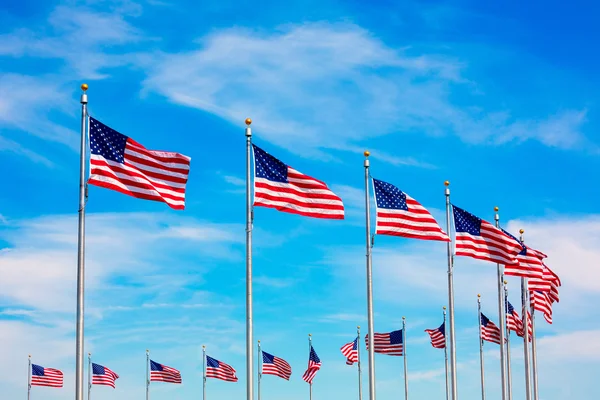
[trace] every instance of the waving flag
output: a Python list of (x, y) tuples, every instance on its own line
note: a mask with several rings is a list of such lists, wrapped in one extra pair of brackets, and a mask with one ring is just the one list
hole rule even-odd
[(520, 332), (523, 330), (523, 324), (521, 319), (519, 315), (510, 302), (505, 298), (506, 304), (506, 312), (507, 328), (509, 331)]
[(543, 275), (543, 264), (542, 259), (546, 257), (546, 255), (525, 245), (518, 239), (507, 231), (502, 229), (504, 233), (512, 238), (523, 247), (522, 251), (517, 255), (517, 262), (512, 264), (505, 265), (504, 274), (510, 276), (514, 276), (528, 278), (541, 278)]
[(320, 369), (322, 364), (320, 359), (311, 344), (308, 366), (307, 370), (303, 373), (302, 379), (311, 385), (316, 374)]
[(108, 368), (98, 364), (92, 363), (92, 384), (109, 386), (115, 389), (116, 385), (116, 380), (120, 377)]
[(456, 236), (455, 240), (457, 256), (465, 256), (496, 263), (507, 264), (513, 264), (517, 262), (516, 257), (523, 249), (520, 243), (513, 238), (491, 224), (458, 207), (453, 206), (454, 224), (456, 232)]
[(157, 381), (171, 383), (181, 384), (182, 380), (181, 375), (179, 371), (175, 369), (150, 360), (150, 368), (151, 372), (150, 381)]
[(88, 181), (90, 184), (110, 189), (138, 198), (164, 202), (174, 209), (184, 209), (185, 203), (185, 191), (189, 173), (190, 157), (178, 153), (150, 150), (126, 136), (105, 125), (90, 116), (89, 124), (90, 132), (90, 176)]
[[(527, 311), (527, 315), (528, 319), (527, 320), (529, 340), (531, 343), (532, 339), (533, 329), (532, 324), (531, 315), (529, 311)], [(517, 333), (518, 336), (520, 337), (524, 337), (524, 332), (523, 323), (521, 323), (520, 329)]]
[(206, 377), (214, 378), (230, 382), (237, 382), (238, 380), (235, 369), (229, 365), (223, 362), (217, 360), (206, 355)]
[(275, 375), (284, 379), (289, 380), (292, 372), (290, 364), (284, 360), (278, 357), (272, 355), (263, 351), (262, 352), (262, 374), (266, 374)]
[(549, 324), (552, 324), (552, 302), (550, 298), (548, 293), (543, 292), (539, 291), (530, 291), (531, 302), (535, 310), (539, 311), (543, 313), (544, 317)]
[(431, 343), (434, 348), (442, 349), (446, 347), (445, 327), (445, 323), (442, 323), (439, 328), (433, 329), (426, 329), (425, 332), (429, 334), (431, 339)]
[(444, 232), (430, 213), (422, 205), (395, 186), (373, 178), (376, 206), (376, 234), (397, 236), (427, 240), (450, 241), (448, 235)]
[(353, 365), (353, 363), (358, 362), (358, 336), (355, 340), (342, 346), (340, 350), (346, 359), (346, 364), (349, 365)]
[(254, 193), (254, 206), (260, 206), (274, 208), (280, 211), (297, 214), (310, 217), (332, 219), (344, 219), (344, 207), (341, 199), (329, 189), (325, 183), (303, 174), (285, 164), (253, 144), (255, 168)]
[(39, 365), (31, 364), (32, 370), (31, 382), (31, 386), (38, 386), (51, 387), (58, 388), (63, 387), (63, 374), (60, 370), (51, 368), (45, 368)]
[[(386, 354), (394, 356), (403, 356), (403, 330), (399, 330), (386, 333), (374, 333), (374, 352), (379, 353)], [(368, 351), (368, 333), (365, 337), (366, 346)]]
[(481, 338), (487, 341), (499, 344), (501, 343), (500, 336), (500, 329), (492, 322), (482, 313), (481, 316)]

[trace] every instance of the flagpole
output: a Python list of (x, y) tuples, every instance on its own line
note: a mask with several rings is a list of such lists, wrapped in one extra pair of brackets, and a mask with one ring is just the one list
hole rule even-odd
[(91, 389), (92, 385), (91, 380), (91, 368), (92, 370), (91, 361), (91, 353), (88, 353), (88, 400), (90, 400), (91, 396)]
[[(528, 317), (529, 302), (528, 299), (528, 282), (527, 278), (521, 278), (521, 293), (523, 317), (523, 328), (524, 332), (523, 336), (524, 340), (524, 353), (525, 375), (526, 400), (531, 400), (531, 374), (530, 365), (529, 340)], [(524, 230), (520, 228), (520, 241), (524, 246)]]
[[(511, 362), (510, 339), (510, 330), (508, 329), (508, 325), (506, 322), (506, 353), (507, 359), (506, 357), (507, 377), (507, 388), (508, 396), (509, 400), (512, 400), (512, 373)], [(504, 281), (505, 287), (504, 285), (505, 297), (505, 315), (507, 319), (507, 300), (508, 296), (507, 281)]]
[(538, 385), (537, 364), (537, 360), (536, 337), (535, 314), (535, 311), (532, 304), (531, 309), (532, 336), (532, 355), (531, 359), (532, 363), (533, 388), (533, 400), (538, 400)]
[(446, 400), (449, 400), (450, 395), (449, 390), (448, 371), (448, 367), (447, 336), (445, 331), (446, 329), (446, 308), (447, 307), (443, 306), (443, 314), (444, 330), (445, 344), (444, 348), (445, 364), (445, 370), (446, 392)]
[[(448, 316), (450, 328), (450, 373), (452, 392), (452, 400), (458, 400), (457, 391), (456, 351), (455, 329), (454, 316), (454, 298), (453, 275), (453, 264), (452, 243), (450, 240), (447, 244), (448, 270), (448, 288), (449, 304), (448, 302), (449, 311)], [(447, 234), (450, 235), (451, 227), (450, 213), (451, 211), (449, 181), (445, 181), (446, 213)]]
[(32, 366), (31, 359), (31, 355), (29, 355), (28, 358), (28, 374), (27, 383), (28, 391), (27, 398), (28, 400), (30, 399), (31, 385), (31, 372)]
[(357, 326), (357, 346), (358, 366), (358, 382), (359, 400), (362, 400), (362, 373), (361, 368), (360, 347), (360, 326)]
[[(313, 335), (309, 334), (309, 364), (310, 362), (310, 358), (312, 347), (312, 336)], [(309, 384), (309, 400), (312, 400), (312, 378), (311, 381)]]
[(147, 348), (146, 353), (147, 358), (146, 361), (146, 400), (149, 400), (149, 393), (150, 377), (149, 366), (150, 362), (149, 355), (149, 351)]
[(203, 344), (202, 348), (203, 350), (203, 400), (207, 399), (206, 398), (206, 352), (206, 348)]
[(405, 396), (405, 400), (408, 400), (408, 380), (407, 359), (407, 350), (406, 329), (406, 319), (403, 315), (402, 319), (403, 329), (403, 346), (404, 376)]
[(245, 131), (246, 141), (246, 230), (246, 354), (246, 382), (247, 400), (253, 400), (254, 396), (253, 383), (253, 348), (254, 344), (253, 337), (253, 307), (252, 284), (252, 241), (253, 215), (251, 189), (251, 161), (252, 145), (251, 118), (245, 119), (246, 127)]
[(364, 154), (365, 158), (364, 162), (365, 174), (365, 196), (366, 218), (366, 258), (367, 292), (368, 333), (368, 346), (367, 346), (369, 366), (369, 400), (376, 400), (375, 390), (374, 338), (373, 340), (374, 330), (373, 311), (372, 278), (372, 245), (371, 232), (370, 209), (369, 182), (369, 169), (370, 165), (369, 160), (370, 152), (365, 150)]
[(257, 364), (258, 384), (257, 390), (258, 392), (258, 400), (261, 400), (261, 386), (262, 372), (260, 366), (260, 361), (262, 358), (262, 351), (261, 349), (260, 340), (258, 340)]
[(481, 313), (481, 304), (480, 300), (481, 294), (477, 294), (478, 300), (479, 331), (480, 357), (481, 380), (481, 390), (482, 400), (485, 400), (485, 382), (484, 365), (483, 342), (483, 338), (481, 332), (482, 332)]
[[(504, 345), (505, 340), (506, 324), (504, 301), (504, 266), (498, 262), (497, 267), (498, 289), (498, 306), (500, 326), (500, 351), (501, 373), (502, 395), (502, 400), (508, 400), (507, 397), (506, 359)], [(495, 215), (495, 224), (496, 228), (499, 228), (499, 215), (498, 213), (499, 207), (494, 207)]]
[(85, 258), (85, 214), (86, 192), (86, 131), (87, 109), (88, 98), (86, 92), (88, 88), (88, 84), (81, 84), (82, 92), (80, 102), (82, 106), (80, 153), (80, 175), (79, 190), (78, 251), (77, 274), (77, 294), (76, 339), (76, 400), (83, 400), (84, 350), (84, 282)]

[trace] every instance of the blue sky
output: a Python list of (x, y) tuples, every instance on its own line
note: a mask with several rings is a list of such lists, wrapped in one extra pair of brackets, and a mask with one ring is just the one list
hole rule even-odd
[[(255, 143), (295, 168), (324, 181), (345, 201), (345, 221), (318, 221), (259, 207), (254, 211), (255, 333), (265, 351), (288, 360), (294, 369), (290, 383), (268, 375), (263, 382), (263, 400), (306, 398), (308, 387), (300, 378), (307, 364), (307, 333), (311, 333), (324, 366), (315, 379), (314, 398), (351, 398), (356, 395), (356, 369), (346, 366), (338, 348), (353, 338), (357, 324), (366, 329), (364, 255), (363, 150), (371, 150), (372, 176), (398, 185), (443, 220), (443, 180), (451, 180), (453, 203), (491, 221), (497, 204), (504, 226), (514, 233), (525, 228), (527, 242), (550, 255), (548, 264), (562, 277), (561, 302), (555, 306), (553, 325), (538, 322), (540, 399), (591, 398), (600, 368), (600, 314), (588, 305), (600, 302), (598, 188), (593, 181), (600, 167), (598, 56), (591, 49), (600, 32), (595, 20), (597, 6), (577, 1), (486, 4), (474, 1), (372, 2), (345, 1), (238, 2), (92, 1), (81, 2), (9, 2), (0, 12), (0, 156), (6, 194), (0, 198), (0, 340), (3, 344), (0, 386), (8, 399), (24, 395), (27, 354), (43, 366), (63, 369), (66, 375), (64, 389), (33, 388), (35, 398), (62, 399), (74, 386), (74, 332), (80, 83), (89, 83), (89, 109), (92, 116), (152, 149), (176, 150), (192, 157), (185, 212), (175, 212), (163, 204), (139, 200), (91, 186), (88, 206), (86, 351), (98, 362), (121, 374), (117, 389), (94, 387), (95, 396), (125, 400), (144, 393), (145, 349), (150, 349), (152, 359), (181, 370), (183, 385), (152, 384), (152, 399), (183, 399), (201, 395), (201, 346), (206, 344), (208, 354), (237, 368), (239, 383), (209, 380), (207, 394), (218, 399), (245, 397), (244, 119), (251, 116)], [(374, 253), (375, 328), (379, 333), (401, 328), (401, 316), (407, 316), (410, 392), (413, 398), (444, 398), (443, 352), (432, 348), (423, 330), (439, 326), (447, 299), (445, 244), (377, 236)], [(496, 322), (495, 265), (456, 258), (456, 296), (459, 396), (466, 400), (479, 398), (476, 293), (482, 293), (483, 312)], [(402, 358), (376, 356), (378, 400), (396, 399), (402, 391)], [(499, 354), (496, 345), (486, 345), (488, 399), (498, 399)], [(522, 346), (514, 339), (512, 363), (516, 399), (523, 398)], [(518, 280), (509, 278), (509, 299), (517, 305)]]

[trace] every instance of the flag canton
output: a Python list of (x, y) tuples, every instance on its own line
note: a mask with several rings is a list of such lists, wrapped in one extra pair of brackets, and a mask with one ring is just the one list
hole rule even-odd
[(465, 232), (475, 236), (481, 236), (481, 228), (482, 220), (474, 215), (455, 206), (453, 206), (453, 210), (455, 225), (456, 232)]
[(358, 337), (354, 340), (352, 350), (357, 350), (358, 346), (358, 339), (359, 341)]
[(92, 368), (94, 376), (95, 375), (104, 375), (106, 374), (105, 369), (105, 367), (94, 363), (92, 363)]
[(390, 332), (390, 344), (403, 344), (403, 332), (402, 330), (398, 330), (396, 331)]
[(162, 365), (151, 360), (150, 361), (151, 367), (151, 371), (163, 371), (164, 369)]
[(402, 210), (407, 211), (408, 209), (406, 195), (397, 187), (388, 183), (375, 179), (373, 179), (377, 207), (381, 208)]
[(37, 376), (45, 376), (44, 367), (38, 365), (32, 364), (32, 375)]
[(481, 321), (483, 326), (487, 327), (487, 326), (490, 322), (490, 320), (483, 314), (481, 314)]
[(311, 348), (309, 360), (315, 362), (315, 363), (319, 363), (321, 362), (320, 359), (316, 353), (314, 349), (311, 345)]
[(519, 255), (526, 256), (527, 254), (527, 247), (521, 244), (523, 243), (513, 235), (507, 231), (501, 228), (502, 232), (514, 239), (517, 242), (522, 246), (522, 250), (519, 254)]
[(288, 167), (282, 162), (253, 144), (255, 159), (255, 172), (257, 178), (263, 178), (269, 180), (269, 181), (287, 183), (288, 181)]
[(511, 303), (507, 300), (506, 299), (507, 305), (507, 310), (509, 314), (513, 314), (515, 310), (514, 309), (514, 308)]
[(128, 137), (103, 124), (90, 116), (89, 129), (90, 127), (90, 152), (93, 154), (99, 155), (107, 159), (120, 163), (124, 163), (125, 149)]
[(206, 360), (207, 364), (208, 367), (217, 368), (221, 367), (219, 361), (215, 359), (208, 356), (206, 356)]
[(445, 335), (445, 321), (438, 329), (439, 332), (443, 335)]
[(274, 362), (274, 356), (270, 354), (263, 351), (262, 354), (263, 361), (264, 363), (273, 364)]

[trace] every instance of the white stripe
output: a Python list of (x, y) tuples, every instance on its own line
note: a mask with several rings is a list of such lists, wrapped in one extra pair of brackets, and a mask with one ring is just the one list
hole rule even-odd
[(344, 215), (344, 210), (335, 210), (319, 208), (315, 208), (305, 207), (299, 206), (282, 201), (273, 201), (257, 197), (255, 203), (257, 205), (271, 205), (280, 207), (284, 207), (290, 209), (310, 213), (328, 215)]
[[(140, 152), (139, 149), (129, 143), (128, 143), (125, 149), (125, 154), (130, 154), (137, 157), (159, 164), (165, 167), (171, 168), (184, 169), (189, 170), (189, 159), (188, 162), (181, 161), (177, 158), (173, 158), (173, 162), (167, 162), (160, 160), (156, 158), (150, 157)], [(156, 153), (155, 151), (145, 150), (151, 153)]]
[[(309, 189), (296, 186), (290, 183), (274, 182), (264, 178), (257, 177), (254, 182), (259, 182), (267, 185), (271, 187), (276, 188), (290, 189), (302, 193), (321, 194), (331, 196), (335, 196), (339, 198), (336, 194), (327, 189), (315, 189), (311, 188)], [(255, 186), (255, 191), (277, 190), (273, 189), (258, 188)], [(335, 200), (341, 205), (343, 203), (339, 200)], [(276, 193), (281, 193), (280, 191)]]
[(93, 181), (109, 183), (135, 193), (143, 194), (163, 199), (166, 203), (174, 205), (184, 205), (185, 201), (182, 199), (181, 201), (163, 197), (158, 194), (158, 192), (135, 187), (131, 186), (127, 186), (117, 180), (113, 178), (103, 176), (95, 175), (91, 175), (88, 181)]
[[(91, 155), (91, 159), (99, 161), (107, 164), (111, 167), (116, 167), (124, 169), (128, 171), (135, 172), (142, 175), (143, 178), (135, 176), (136, 177), (131, 177), (132, 181), (134, 179), (139, 182), (147, 183), (152, 184), (156, 183), (177, 188), (181, 188), (184, 189), (186, 185), (181, 183), (150, 177), (146, 176), (143, 171), (126, 164), (119, 163), (111, 160), (105, 159), (104, 157), (97, 155)], [(91, 165), (91, 168), (103, 168), (97, 166)]]

